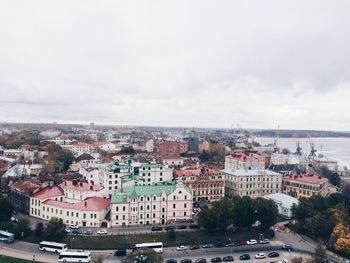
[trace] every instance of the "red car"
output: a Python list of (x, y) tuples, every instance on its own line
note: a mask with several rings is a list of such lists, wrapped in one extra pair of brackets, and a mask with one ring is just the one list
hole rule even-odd
[(191, 245), (189, 247), (190, 250), (195, 250), (200, 248), (200, 246), (195, 244)]

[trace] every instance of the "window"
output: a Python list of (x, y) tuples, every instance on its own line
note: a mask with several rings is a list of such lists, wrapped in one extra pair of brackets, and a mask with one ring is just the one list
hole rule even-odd
[(124, 205), (123, 207), (123, 211), (125, 211), (126, 210)]
[(184, 204), (184, 208), (187, 208), (187, 204), (185, 202)]
[(176, 207), (176, 204), (173, 204), (173, 209), (177, 208)]
[(119, 207), (117, 205), (116, 207), (116, 211), (119, 211)]

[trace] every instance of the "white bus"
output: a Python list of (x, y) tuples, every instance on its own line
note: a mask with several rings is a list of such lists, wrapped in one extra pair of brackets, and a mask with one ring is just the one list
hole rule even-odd
[(14, 234), (13, 234), (9, 232), (0, 230), (0, 242), (9, 243), (15, 242), (14, 241), (15, 239)]
[(67, 251), (67, 245), (63, 243), (59, 243), (48, 241), (43, 241), (39, 244), (39, 248), (41, 251), (45, 251), (59, 253), (66, 251)]
[(72, 262), (87, 263), (91, 261), (91, 253), (86, 251), (68, 251), (64, 252), (59, 253), (59, 257), (58, 262)]
[(163, 251), (163, 243), (161, 242), (154, 242), (152, 243), (143, 243), (135, 244), (134, 249), (135, 250), (145, 248), (153, 249), (154, 251), (158, 253), (162, 253)]

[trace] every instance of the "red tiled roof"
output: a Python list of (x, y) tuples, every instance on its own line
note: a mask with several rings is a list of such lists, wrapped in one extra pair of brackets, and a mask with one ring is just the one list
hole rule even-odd
[(32, 197), (36, 198), (45, 199), (51, 198), (53, 197), (60, 196), (64, 195), (63, 189), (61, 187), (57, 186), (48, 186), (33, 194)]
[(309, 174), (302, 174), (298, 175), (291, 175), (283, 178), (283, 180), (289, 181), (300, 182), (315, 184), (319, 184), (323, 183), (328, 182), (328, 179), (320, 176), (321, 175)]
[(106, 209), (110, 204), (110, 199), (108, 199), (97, 197), (89, 197), (91, 198), (86, 198), (85, 200), (78, 203), (72, 203), (62, 202), (50, 199), (49, 199), (42, 203), (43, 204), (49, 205), (60, 208), (76, 210), (85, 211), (100, 211)]
[(33, 183), (29, 181), (23, 181), (21, 182), (17, 182), (11, 185), (10, 184), (10, 188), (17, 190), (18, 192), (22, 192), (23, 193), (27, 191), (29, 191), (31, 193), (36, 190), (36, 189), (40, 187), (38, 185)]
[(84, 182), (65, 181), (63, 181), (59, 186), (63, 189), (67, 189), (81, 191), (100, 191), (103, 187), (99, 185), (91, 184)]

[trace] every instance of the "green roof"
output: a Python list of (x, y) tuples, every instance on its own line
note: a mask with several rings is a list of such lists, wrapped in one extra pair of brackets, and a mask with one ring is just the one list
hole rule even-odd
[[(167, 195), (168, 195), (174, 192), (177, 186), (177, 182), (175, 181), (168, 181), (164, 182), (161, 182), (150, 185), (139, 185), (131, 186), (123, 188), (123, 192), (121, 193), (112, 194), (111, 203), (123, 203), (127, 202), (127, 197), (130, 196), (134, 197), (145, 196), (149, 195), (150, 196), (161, 196), (163, 192)], [(187, 192), (191, 193), (191, 191), (189, 187), (185, 186), (184, 187)]]

